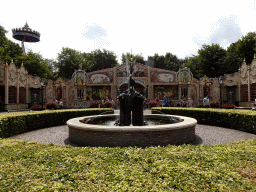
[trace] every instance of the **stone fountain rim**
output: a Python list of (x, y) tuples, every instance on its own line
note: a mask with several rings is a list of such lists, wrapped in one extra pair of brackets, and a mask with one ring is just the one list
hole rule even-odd
[(119, 117), (119, 114), (110, 114), (106, 115), (101, 115), (85, 116), (71, 119), (67, 121), (68, 128), (69, 127), (83, 130), (94, 131), (95, 131), (117, 132), (118, 131), (123, 132), (150, 131), (161, 131), (180, 129), (184, 129), (190, 127), (196, 126), (197, 122), (197, 120), (193, 118), (182, 116), (172, 115), (152, 114), (148, 115), (144, 115), (144, 117), (155, 117), (159, 116), (163, 117), (163, 116), (176, 118), (177, 119), (182, 120), (182, 121), (178, 123), (161, 125), (151, 126), (110, 126), (100, 125), (86, 124), (79, 121), (91, 118), (110, 117), (116, 116)]

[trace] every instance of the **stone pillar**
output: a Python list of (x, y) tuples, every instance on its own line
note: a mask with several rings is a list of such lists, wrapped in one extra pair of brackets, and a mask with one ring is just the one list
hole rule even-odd
[(248, 73), (248, 100), (249, 106), (251, 101), (250, 88), (250, 66), (248, 66), (248, 71), (247, 69)]
[(151, 101), (153, 99), (154, 101), (153, 89), (153, 85), (149, 85), (148, 88), (148, 97)]
[(191, 82), (188, 82), (187, 85), (187, 99), (191, 98)]
[(117, 98), (116, 91), (116, 86), (112, 85), (111, 86), (111, 97), (116, 103), (116, 96)]
[(179, 81), (178, 90), (178, 101), (181, 97), (181, 89), (182, 87), (180, 82)]
[[(8, 74), (9, 73), (8, 70), (9, 68), (7, 63), (6, 62), (5, 71), (5, 105), (8, 105), (9, 101), (9, 89)], [(4, 109), (7, 109), (7, 106), (5, 106), (6, 108)]]
[(86, 101), (86, 86), (84, 84), (83, 89), (84, 87), (84, 92), (83, 90), (84, 93), (83, 97), (83, 101)]
[(76, 85), (75, 87), (75, 94), (74, 92), (75, 96), (75, 101), (78, 101), (77, 95), (77, 91), (78, 87)]
[(16, 93), (17, 97), (16, 95), (17, 100), (16, 104), (17, 102), (17, 108), (19, 108), (19, 104), (18, 106), (19, 102), (19, 82), (20, 72), (19, 74), (20, 70), (17, 69), (17, 92)]
[(239, 75), (239, 86), (238, 84), (239, 88), (239, 98), (238, 99), (240, 103), (241, 100), (241, 78), (240, 80), (241, 76), (241, 69), (238, 69)]
[(28, 104), (29, 101), (28, 100), (29, 96), (28, 95), (29, 88), (28, 83), (28, 74), (26, 70), (26, 103)]

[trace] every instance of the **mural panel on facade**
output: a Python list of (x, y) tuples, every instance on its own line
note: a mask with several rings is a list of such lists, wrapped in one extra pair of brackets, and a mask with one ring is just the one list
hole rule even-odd
[(165, 95), (168, 99), (177, 100), (178, 98), (178, 85), (155, 85), (154, 88), (154, 95), (155, 97), (158, 96), (160, 100), (163, 100)]
[(175, 80), (176, 74), (174, 73), (169, 72), (157, 71), (158, 70), (152, 72), (151, 81), (155, 83), (171, 83), (176, 82), (176, 78)]
[(103, 71), (91, 73), (89, 75), (89, 84), (108, 84), (112, 83), (113, 79), (113, 77), (112, 70), (110, 71), (105, 71), (105, 72)]
[(87, 93), (87, 99), (90, 100), (101, 100), (103, 98), (110, 98), (111, 92), (111, 86), (88, 86), (86, 91)]

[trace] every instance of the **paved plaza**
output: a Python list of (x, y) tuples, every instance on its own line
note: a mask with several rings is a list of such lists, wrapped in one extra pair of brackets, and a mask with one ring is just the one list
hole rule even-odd
[[(197, 124), (195, 130), (196, 138), (191, 144), (195, 145), (199, 145), (203, 144), (210, 145), (218, 144), (227, 143), (243, 140), (247, 140), (251, 139), (256, 138), (256, 135), (236, 130), (225, 128), (213, 126), (203, 125)], [(56, 145), (71, 145), (76, 146), (69, 142), (69, 131), (67, 125), (63, 125), (61, 126), (51, 127), (33, 131), (17, 135), (10, 137), (12, 139), (18, 139), (22, 140), (35, 141), (39, 143), (43, 143), (48, 144), (52, 143)], [(145, 110), (143, 114), (151, 114), (151, 110)], [(119, 110), (115, 110), (115, 114), (119, 114)]]

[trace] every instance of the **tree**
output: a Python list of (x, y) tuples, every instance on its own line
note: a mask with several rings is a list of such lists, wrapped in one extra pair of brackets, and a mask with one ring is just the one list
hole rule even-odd
[(199, 51), (198, 49), (198, 64), (200, 69), (202, 73), (203, 74), (209, 77), (217, 77), (224, 74), (225, 72), (225, 62), (226, 50), (224, 50), (219, 44), (205, 45), (205, 43)]
[(91, 68), (90, 67), (90, 71), (94, 71), (103, 69), (110, 68), (117, 66), (118, 62), (117, 61), (117, 57), (114, 53), (114, 52), (109, 51), (105, 49), (104, 48), (102, 52), (100, 49), (97, 49), (93, 51), (89, 54), (90, 55), (86, 54), (86, 58), (87, 62), (91, 62), (89, 63), (88, 63)]
[(14, 61), (15, 65), (18, 67), (20, 67), (22, 63), (26, 70), (27, 70), (28, 74), (41, 77), (42, 78), (46, 78), (50, 79), (54, 78), (54, 73), (53, 73), (51, 65), (50, 66), (49, 61), (48, 59), (44, 59), (41, 54), (37, 53), (34, 53), (30, 50), (27, 54), (27, 55), (18, 56)]
[(155, 56), (151, 57), (154, 59), (155, 65), (154, 67), (159, 68), (165, 69), (166, 68), (164, 63), (165, 59), (165, 58), (162, 54), (160, 57), (160, 55), (156, 53), (156, 54), (153, 55)]
[(79, 69), (79, 65), (82, 64), (82, 66), (85, 62), (83, 56), (79, 51), (69, 48), (62, 48), (62, 49), (61, 53), (58, 53), (57, 61), (56, 66), (57, 75), (65, 80), (69, 79), (71, 78), (74, 71)]
[(155, 65), (156, 68), (160, 68), (174, 71), (178, 71), (181, 66), (183, 62), (183, 60), (178, 58), (177, 56), (172, 54), (173, 53), (167, 52), (165, 55), (165, 56), (157, 54), (155, 54), (152, 58), (154, 59)]
[(233, 46), (236, 46), (235, 53), (241, 58), (245, 58), (246, 63), (249, 64), (250, 64), (253, 59), (254, 55), (256, 52), (256, 32), (250, 32), (248, 33), (236, 42)]
[(7, 39), (6, 35), (4, 35), (8, 32), (1, 26), (0, 27), (0, 59), (9, 63), (12, 61), (10, 60), (15, 60), (17, 57), (22, 55), (22, 48), (17, 44)]
[(145, 65), (145, 61), (143, 56), (141, 55), (143, 54), (139, 54), (131, 55), (131, 53), (130, 53), (126, 52), (128, 53), (123, 54), (125, 53), (122, 53), (122, 64), (126, 63), (126, 59), (129, 61), (131, 61), (131, 57), (132, 58), (134, 62), (136, 60), (137, 63), (141, 63), (141, 64)]

